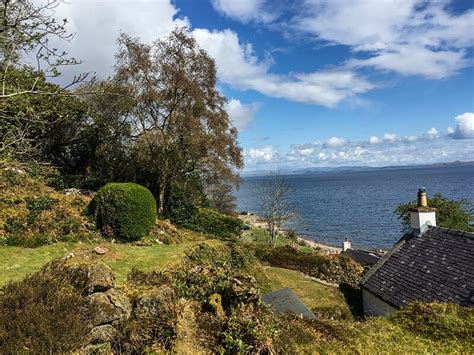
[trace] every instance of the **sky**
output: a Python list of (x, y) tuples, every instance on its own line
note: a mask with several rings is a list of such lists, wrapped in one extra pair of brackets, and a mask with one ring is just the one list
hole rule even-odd
[(79, 66), (67, 68), (64, 74), (68, 76), (74, 72), (93, 71), (102, 79), (112, 74), (117, 37), (121, 31), (148, 42), (164, 37), (176, 26), (187, 26), (198, 43), (216, 62), (219, 90), (229, 99), (226, 108), (233, 123), (239, 130), (239, 141), (244, 150), (245, 172), (265, 171), (279, 169), (283, 171), (312, 167), (405, 165), (474, 160), (474, 2), (470, 0), (446, 1), (390, 0), (132, 0), (69, 0), (57, 9), (57, 17), (69, 19), (68, 29), (76, 35), (71, 42), (60, 45), (83, 63)]

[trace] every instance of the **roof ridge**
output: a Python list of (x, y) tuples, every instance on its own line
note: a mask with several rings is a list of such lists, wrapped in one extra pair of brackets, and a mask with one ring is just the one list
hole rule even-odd
[(471, 238), (474, 238), (474, 233), (466, 231), (450, 228), (438, 226), (434, 227), (431, 228), (435, 229), (443, 230), (449, 232), (451, 233), (449, 234), (453, 234), (453, 231), (456, 235), (463, 236)]

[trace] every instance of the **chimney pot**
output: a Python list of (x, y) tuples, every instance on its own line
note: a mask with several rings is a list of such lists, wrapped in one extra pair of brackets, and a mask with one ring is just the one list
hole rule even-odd
[(421, 235), (427, 230), (429, 226), (436, 226), (436, 209), (428, 207), (426, 191), (426, 188), (422, 187), (418, 189), (417, 202), (417, 207), (410, 209), (410, 215), (411, 227), (415, 235)]
[(342, 244), (342, 250), (343, 252), (351, 248), (351, 244), (348, 238), (345, 238), (345, 240)]
[(427, 200), (426, 189), (425, 187), (421, 187), (418, 191), (417, 202), (418, 207), (422, 207), (424, 208), (428, 207)]

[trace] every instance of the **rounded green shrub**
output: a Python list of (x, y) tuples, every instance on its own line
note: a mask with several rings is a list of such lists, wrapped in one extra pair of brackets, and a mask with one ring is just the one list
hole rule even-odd
[(150, 231), (156, 222), (157, 214), (156, 200), (150, 191), (146, 188), (140, 185), (133, 183), (109, 183), (99, 190), (91, 202), (88, 208), (89, 213), (94, 217), (97, 226), (104, 234), (112, 234), (119, 239), (127, 241), (139, 239), (148, 235)]

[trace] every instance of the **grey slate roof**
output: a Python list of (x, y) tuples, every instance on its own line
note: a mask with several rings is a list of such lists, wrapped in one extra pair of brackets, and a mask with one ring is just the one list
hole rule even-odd
[(347, 249), (346, 251), (342, 252), (342, 255), (350, 258), (360, 264), (364, 266), (367, 265), (373, 265), (377, 263), (380, 259), (380, 256), (377, 255), (372, 252), (363, 250), (353, 249)]
[(280, 290), (272, 292), (269, 292), (263, 295), (263, 301), (272, 308), (275, 312), (280, 314), (285, 313), (291, 313), (300, 314), (309, 319), (314, 319), (315, 317), (314, 313), (304, 305), (296, 295), (289, 288), (285, 288)]
[(436, 227), (430, 227), (427, 232), (420, 236), (405, 234), (395, 245), (364, 277), (361, 282), (362, 287), (387, 303), (398, 308), (406, 305), (414, 301), (422, 301), (426, 302), (437, 301), (455, 303), (465, 306), (474, 306), (474, 234), (465, 232)]

